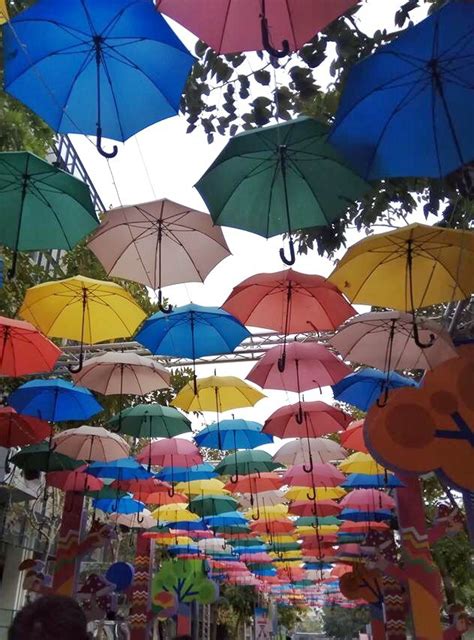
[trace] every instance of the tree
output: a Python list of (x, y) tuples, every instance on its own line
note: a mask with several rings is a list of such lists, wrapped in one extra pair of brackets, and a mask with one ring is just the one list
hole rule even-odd
[(353, 609), (349, 609), (336, 606), (334, 607), (325, 607), (323, 610), (323, 623), (324, 631), (331, 639), (338, 640), (350, 640), (360, 632), (370, 621), (370, 617), (368, 607), (359, 606)]
[(292, 631), (304, 620), (306, 616), (308, 611), (306, 607), (289, 606), (280, 604), (277, 606), (278, 622), (279, 625), (285, 627), (288, 631)]
[[(199, 126), (207, 133), (209, 144), (213, 141), (216, 134), (233, 135), (240, 130), (263, 126), (275, 120), (282, 121), (301, 114), (306, 114), (328, 123), (332, 121), (349, 71), (357, 61), (371, 54), (377, 47), (392, 40), (410, 25), (416, 10), (428, 12), (441, 6), (445, 0), (406, 0), (394, 15), (395, 31), (378, 30), (374, 33), (365, 33), (356, 18), (359, 5), (334, 22), (322, 33), (318, 35), (295, 55), (278, 62), (261, 53), (253, 54), (249, 73), (248, 55), (219, 55), (200, 41), (194, 49), (198, 59), (192, 70), (182, 101), (181, 108), (189, 124), (189, 133)], [(345, 216), (326, 228), (306, 229), (299, 234), (299, 250), (304, 253), (316, 245), (320, 253), (332, 253), (345, 244), (347, 231), (351, 225), (370, 234), (375, 223), (391, 227), (396, 221), (405, 221), (410, 214), (422, 207), (426, 217), (433, 216), (453, 226), (464, 226), (473, 219), (474, 205), (469, 198), (470, 188), (462, 172), (446, 180), (403, 179), (381, 180), (373, 183), (374, 188), (362, 202), (348, 208)], [(325, 73), (328, 66), (331, 79), (330, 85), (320, 86), (317, 76), (319, 71)]]
[(217, 623), (226, 627), (229, 638), (236, 639), (240, 637), (240, 632), (244, 624), (250, 624), (253, 619), (255, 608), (258, 600), (257, 593), (254, 587), (228, 584), (224, 584), (221, 588), (221, 594), (222, 598), (218, 604), (217, 611)]

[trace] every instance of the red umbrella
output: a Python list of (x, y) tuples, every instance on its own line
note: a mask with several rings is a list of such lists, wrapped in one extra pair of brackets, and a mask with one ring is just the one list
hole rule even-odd
[(253, 532), (256, 533), (268, 534), (272, 535), (290, 533), (294, 531), (294, 524), (289, 519), (283, 518), (282, 519), (269, 522), (261, 520), (251, 523), (250, 526)]
[(0, 316), (0, 375), (16, 377), (36, 373), (44, 373), (52, 370), (62, 351), (52, 342), (42, 334), (30, 323)]
[(225, 489), (231, 492), (246, 493), (255, 494), (279, 489), (284, 484), (280, 476), (273, 472), (263, 472), (261, 473), (255, 473), (244, 476), (240, 476), (236, 483), (229, 482), (225, 485)]
[(52, 432), (51, 426), (45, 421), (29, 416), (19, 414), (11, 407), (2, 407), (0, 410), (0, 446), (8, 449), (17, 446), (21, 447), (40, 442), (50, 437)]
[(301, 402), (291, 405), (284, 406), (275, 411), (265, 422), (262, 432), (282, 438), (302, 437), (315, 438), (320, 436), (345, 430), (350, 422), (350, 416), (338, 408), (329, 405), (321, 401), (313, 401), (311, 402)]
[(389, 525), (383, 522), (376, 522), (372, 521), (358, 522), (345, 521), (339, 529), (339, 533), (367, 533), (370, 531), (380, 531), (389, 529)]
[(64, 491), (76, 492), (97, 491), (101, 490), (104, 484), (101, 480), (84, 472), (87, 466), (82, 466), (73, 471), (57, 471), (46, 473), (46, 484)]
[(284, 482), (290, 486), (323, 487), (335, 487), (345, 481), (345, 475), (341, 472), (333, 465), (329, 463), (314, 463), (312, 471), (308, 472), (304, 470), (304, 465), (299, 464), (287, 469), (283, 475)]
[(201, 454), (195, 444), (187, 440), (180, 438), (171, 438), (152, 442), (144, 447), (137, 456), (137, 460), (142, 463), (146, 463), (163, 467), (188, 467), (199, 464), (203, 462)]
[(340, 439), (341, 443), (345, 448), (352, 449), (359, 452), (368, 453), (368, 450), (365, 443), (363, 430), (364, 424), (364, 420), (357, 420), (350, 423), (345, 432), (341, 434)]
[(382, 491), (377, 490), (372, 488), (373, 489), (356, 489), (347, 494), (340, 502), (341, 506), (345, 508), (349, 508), (368, 512), (375, 511), (379, 509), (394, 509), (396, 506), (395, 500), (390, 496)]
[(172, 487), (169, 484), (155, 479), (156, 478), (146, 478), (144, 479), (126, 479), (114, 480), (110, 487), (120, 490), (136, 494), (146, 495), (161, 490), (166, 491)]
[[(290, 503), (289, 511), (292, 515), (303, 516), (314, 516), (315, 503), (309, 500), (302, 500), (300, 501), (294, 501)], [(332, 500), (322, 500), (316, 502), (318, 516), (322, 517), (327, 516), (337, 516), (343, 508), (339, 504)]]
[(161, 506), (178, 503), (183, 504), (188, 502), (188, 497), (183, 494), (173, 492), (171, 485), (168, 485), (168, 489), (164, 492), (162, 491), (154, 492), (140, 498), (138, 498), (136, 493), (135, 495), (136, 498), (141, 500), (148, 505)]

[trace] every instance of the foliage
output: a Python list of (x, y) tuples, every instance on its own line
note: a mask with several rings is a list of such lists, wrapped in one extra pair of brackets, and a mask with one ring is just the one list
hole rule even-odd
[(370, 617), (368, 607), (360, 606), (353, 609), (349, 609), (337, 607), (325, 607), (323, 610), (323, 621), (324, 631), (330, 639), (339, 640), (350, 640), (360, 632), (370, 621)]
[(242, 586), (238, 585), (224, 584), (221, 588), (221, 599), (218, 604), (217, 611), (217, 620), (218, 624), (225, 626), (228, 632), (230, 638), (238, 638), (240, 630), (245, 623), (250, 623), (253, 619), (255, 607), (258, 600), (257, 593), (254, 587), (250, 586)]
[(305, 607), (288, 606), (278, 605), (277, 609), (278, 617), (278, 624), (285, 627), (290, 632), (294, 630), (296, 626), (304, 620), (307, 614), (307, 608)]

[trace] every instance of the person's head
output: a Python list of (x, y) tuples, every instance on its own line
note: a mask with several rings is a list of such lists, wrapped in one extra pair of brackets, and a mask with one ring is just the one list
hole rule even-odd
[(88, 640), (86, 616), (77, 602), (71, 598), (62, 596), (51, 595), (42, 597), (27, 605), (17, 613), (10, 627), (8, 634), (8, 640)]

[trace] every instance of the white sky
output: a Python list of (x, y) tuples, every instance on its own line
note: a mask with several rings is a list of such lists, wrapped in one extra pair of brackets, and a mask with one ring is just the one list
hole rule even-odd
[[(208, 145), (205, 134), (199, 128), (190, 134), (186, 134), (187, 123), (184, 116), (178, 116), (149, 127), (119, 147), (119, 155), (110, 161), (110, 165), (98, 154), (92, 141), (80, 136), (71, 137), (106, 207), (141, 203), (165, 197), (203, 211), (207, 210), (200, 196), (193, 186), (225, 145), (227, 139), (216, 134), (215, 143)], [(183, 305), (190, 302), (213, 306), (221, 306), (235, 284), (256, 273), (278, 271), (284, 268), (277, 251), (283, 244), (280, 237), (268, 240), (246, 232), (225, 228), (224, 233), (232, 254), (214, 269), (203, 284), (190, 284), (165, 287), (164, 292), (173, 304)], [(392, 20), (396, 10), (402, 5), (402, 0), (366, 0), (356, 16), (360, 29), (367, 32), (382, 28), (393, 29)], [(255, 408), (233, 411), (236, 417), (263, 421), (281, 405), (296, 401), (296, 394), (265, 390), (269, 397), (259, 402)], [(326, 276), (332, 271), (333, 266), (329, 260), (318, 256), (316, 250), (305, 256), (298, 256), (295, 267), (298, 271)], [(253, 365), (247, 362), (217, 365), (217, 374), (245, 377)], [(192, 52), (196, 39), (180, 26), (170, 21), (174, 29)], [(321, 399), (331, 402), (332, 391), (325, 389), (322, 396), (316, 391), (305, 394), (305, 399)], [(198, 366), (198, 376), (212, 375), (215, 366)], [(351, 236), (351, 243), (359, 238), (354, 232)], [(327, 78), (317, 76), (320, 83), (327, 82)], [(109, 149), (112, 144), (104, 140), (104, 148)], [(207, 414), (207, 423), (213, 420), (213, 414)], [(117, 186), (119, 197), (114, 186), (114, 181)]]

